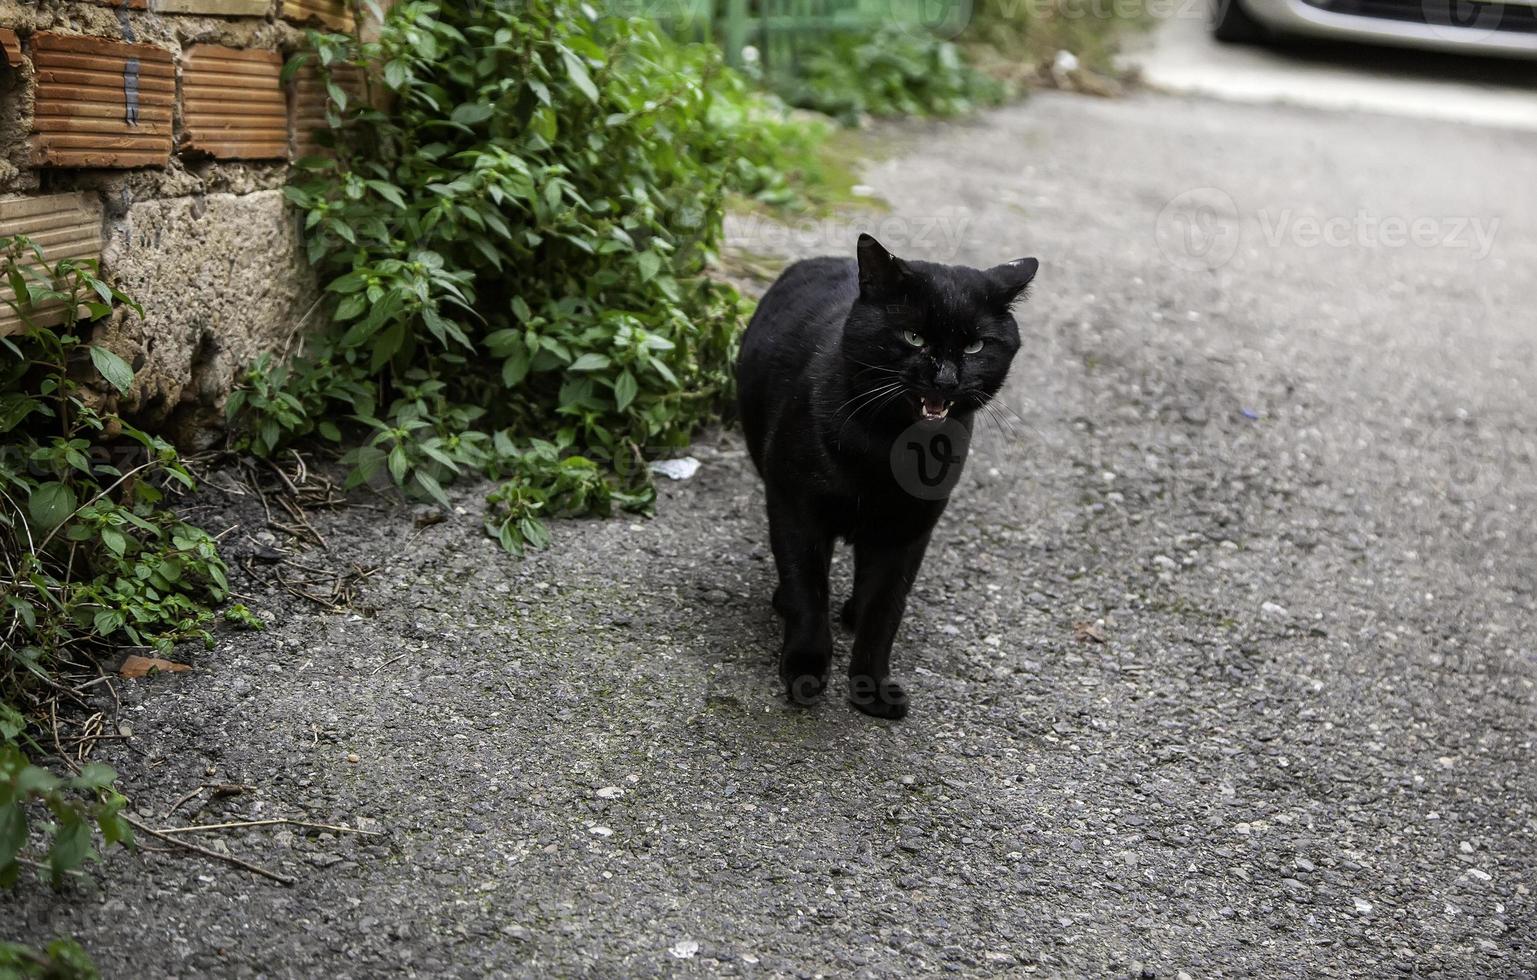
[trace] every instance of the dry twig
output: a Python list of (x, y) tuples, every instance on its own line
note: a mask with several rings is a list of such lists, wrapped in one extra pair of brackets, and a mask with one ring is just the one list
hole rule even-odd
[(164, 834), (175, 834), (219, 830), (279, 825), (301, 827), (368, 836), (384, 836), (383, 832), (373, 831), (288, 818), (271, 818), (267, 819), (227, 822), (214, 824), (192, 825), (176, 828), (165, 828), (160, 831)]
[(216, 860), (225, 862), (290, 887), (296, 883), (296, 879), (283, 875), (228, 854), (221, 853), (181, 839), (174, 835), (148, 826), (130, 815), (123, 814), (123, 818), (136, 829), (151, 836), (173, 844), (181, 848)]

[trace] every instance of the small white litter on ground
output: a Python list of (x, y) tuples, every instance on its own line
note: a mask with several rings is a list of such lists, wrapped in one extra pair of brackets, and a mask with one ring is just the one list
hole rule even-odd
[(687, 480), (694, 476), (701, 465), (698, 459), (691, 456), (653, 461), (650, 465), (650, 471), (674, 480)]

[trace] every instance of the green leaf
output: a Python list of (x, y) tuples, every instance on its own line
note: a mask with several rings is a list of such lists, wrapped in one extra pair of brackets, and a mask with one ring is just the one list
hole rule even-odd
[(117, 772), (110, 766), (95, 762), (84, 765), (73, 781), (76, 788), (92, 790), (104, 790), (109, 788), (117, 778)]
[(39, 401), (22, 393), (0, 394), (0, 433), (9, 432), (29, 415), (43, 406)]
[(599, 93), (586, 68), (575, 54), (566, 49), (562, 48), (561, 52), (568, 75), (575, 86), (592, 102), (596, 104), (599, 100)]
[(42, 767), (28, 765), (17, 776), (14, 784), (16, 793), (23, 797), (52, 793), (62, 785), (62, 779)]
[(493, 109), (491, 105), (483, 103), (465, 103), (456, 107), (451, 116), (452, 121), (464, 125), (473, 125), (483, 122), (491, 117)]
[(117, 809), (108, 808), (99, 813), (97, 819), (98, 825), (107, 844), (116, 844), (131, 845), (134, 840), (132, 828), (119, 814)]
[(101, 542), (115, 555), (120, 558), (124, 556), (127, 546), (127, 538), (123, 533), (112, 527), (102, 527), (100, 534)]
[(545, 549), (550, 543), (550, 537), (544, 524), (535, 517), (524, 517), (518, 521), (518, 529), (525, 541), (532, 547), (536, 549)]
[(19, 803), (0, 804), (0, 868), (4, 868), (12, 862), (26, 843), (28, 836), (28, 823), (24, 807)]
[(424, 471), (419, 470), (414, 474), (414, 478), (419, 487), (424, 491), (434, 500), (447, 509), (452, 506), (439, 481)]
[(346, 489), (353, 489), (373, 480), (385, 466), (387, 453), (373, 446), (363, 446), (349, 453), (346, 459), (354, 466), (345, 482)]
[(26, 725), (25, 718), (11, 705), (0, 702), (0, 740), (13, 740), (24, 730)]
[(43, 531), (49, 531), (61, 524), (75, 511), (77, 503), (76, 496), (72, 488), (65, 484), (57, 481), (51, 481), (38, 485), (31, 493), (28, 504), (29, 513), (34, 524)]
[(389, 88), (396, 90), (402, 89), (406, 84), (409, 70), (407, 65), (403, 60), (394, 59), (386, 63), (384, 71), (385, 81)]
[(49, 852), (49, 864), (56, 882), (62, 879), (65, 872), (79, 868), (92, 851), (91, 826), (80, 819), (78, 813), (70, 812), (70, 817), (62, 820)]
[(505, 522), (498, 528), (497, 535), (498, 541), (505, 550), (514, 555), (521, 556), (524, 550), (520, 539), (510, 522)]
[(386, 182), (378, 180), (366, 180), (366, 185), (397, 207), (403, 209), (407, 206), (404, 198), (399, 188)]
[(125, 620), (121, 613), (114, 610), (102, 610), (93, 616), (93, 626), (97, 634), (104, 638), (109, 637), (123, 627)]
[(334, 318), (338, 322), (344, 322), (354, 318), (362, 313), (367, 305), (367, 296), (360, 292), (346, 297), (337, 307)]
[(632, 373), (627, 369), (621, 373), (614, 386), (616, 405), (619, 411), (624, 411), (634, 399), (638, 391), (638, 384)]
[(610, 366), (611, 362), (610, 358), (604, 354), (593, 352), (588, 352), (577, 358), (570, 366), (571, 371), (592, 371), (601, 370)]
[(509, 388), (513, 388), (520, 384), (527, 375), (530, 368), (530, 359), (526, 352), (520, 349), (509, 355), (503, 362), (502, 369), (502, 380), (504, 385)]
[(391, 477), (397, 485), (402, 485), (409, 466), (407, 457), (401, 446), (397, 446), (388, 453), (388, 467)]
[(367, 279), (362, 272), (353, 271), (339, 277), (329, 283), (326, 290), (345, 294), (361, 291), (367, 284)]
[(125, 360), (115, 353), (99, 345), (92, 345), (89, 350), (92, 361), (98, 372), (121, 393), (127, 394), (133, 380), (134, 372)]
[(660, 269), (662, 264), (661, 256), (652, 251), (646, 251), (638, 254), (637, 259), (642, 281), (648, 281), (654, 277)]

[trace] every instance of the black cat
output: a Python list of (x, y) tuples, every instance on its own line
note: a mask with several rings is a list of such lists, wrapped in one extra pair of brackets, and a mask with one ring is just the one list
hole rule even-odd
[(856, 261), (827, 257), (801, 261), (788, 268), (762, 298), (744, 336), (738, 366), (740, 414), (753, 460), (765, 483), (771, 542), (780, 581), (772, 602), (786, 622), (779, 672), (793, 702), (814, 701), (825, 689), (832, 657), (828, 575), (834, 540), (840, 536), (855, 546), (854, 595), (842, 606), (842, 622), (856, 631), (849, 671), (849, 701), (867, 714), (893, 719), (906, 716), (907, 696), (889, 676), (890, 651), (909, 591), (963, 460), (974, 414), (1000, 390), (1021, 340), (1010, 307), (1024, 293), (1039, 264), (1030, 257), (985, 270), (898, 259), (868, 234), (859, 236)]

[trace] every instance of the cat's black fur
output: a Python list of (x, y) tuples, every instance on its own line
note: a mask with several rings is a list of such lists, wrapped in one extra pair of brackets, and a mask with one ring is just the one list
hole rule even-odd
[(740, 414), (752, 457), (765, 482), (772, 548), (780, 581), (772, 602), (786, 623), (779, 672), (791, 698), (801, 704), (817, 699), (826, 686), (833, 650), (829, 613), (829, 563), (836, 538), (848, 539), (856, 551), (853, 596), (843, 605), (841, 621), (855, 631), (849, 674), (849, 700), (862, 711), (887, 719), (906, 715), (907, 696), (889, 676), (891, 648), (908, 594), (946, 500), (919, 499), (903, 490), (890, 463), (893, 441), (916, 422), (937, 428), (945, 401), (950, 417), (970, 431), (973, 414), (999, 391), (1021, 340), (1011, 309), (1036, 273), (1036, 259), (1021, 259), (986, 270), (897, 259), (869, 235), (860, 235), (856, 259), (816, 258), (789, 266), (761, 300), (744, 336), (738, 367)]

